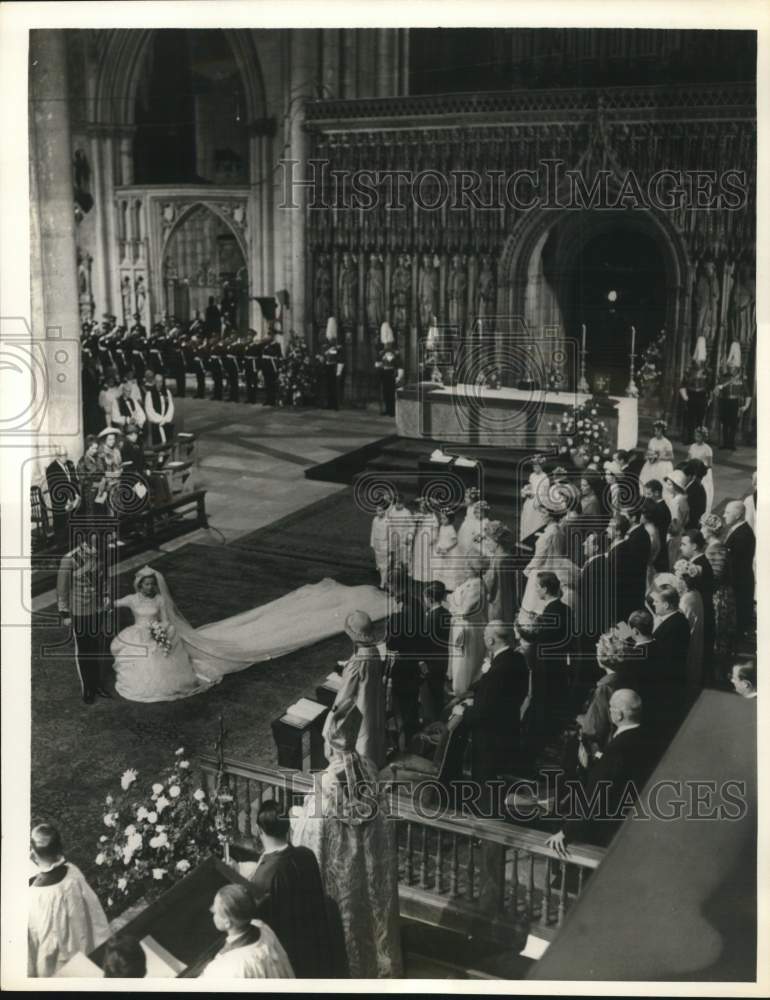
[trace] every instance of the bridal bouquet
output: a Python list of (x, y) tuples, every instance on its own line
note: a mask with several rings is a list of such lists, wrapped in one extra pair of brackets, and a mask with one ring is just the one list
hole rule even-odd
[(150, 633), (153, 640), (158, 647), (162, 650), (164, 655), (168, 656), (172, 647), (172, 640), (167, 626), (163, 623), (159, 621), (153, 621), (150, 625)]
[(95, 863), (98, 869), (97, 888), (108, 912), (115, 915), (140, 898), (151, 901), (219, 848), (214, 805), (206, 792), (191, 775), (190, 761), (184, 757), (184, 748), (178, 748), (173, 762), (142, 793), (137, 787), (138, 775), (135, 769), (127, 769), (120, 778), (120, 790), (106, 797), (103, 821), (105, 832), (99, 836)]

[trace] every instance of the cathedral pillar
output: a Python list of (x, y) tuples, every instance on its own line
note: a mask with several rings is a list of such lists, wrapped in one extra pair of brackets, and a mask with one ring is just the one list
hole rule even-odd
[(357, 96), (357, 33), (355, 29), (348, 29), (343, 32), (343, 40), (342, 97), (349, 99)]
[[(290, 159), (297, 161), (297, 175), (303, 178), (307, 176), (307, 161), (309, 150), (309, 138), (304, 126), (304, 102), (313, 96), (314, 71), (315, 67), (312, 57), (314, 31), (304, 29), (293, 32), (291, 36), (291, 92), (295, 97), (290, 118)], [(295, 193), (295, 200), (298, 206), (289, 210), (289, 225), (291, 242), (290, 277), (291, 312), (294, 322), (294, 328), (298, 335), (312, 337), (312, 317), (306, 309), (305, 223), (307, 198), (306, 190), (302, 188)]]
[(31, 228), (32, 337), (46, 356), (48, 385), (41, 388), (47, 395), (47, 405), (37, 439), (37, 449), (42, 464), (54, 441), (67, 447), (71, 458), (77, 459), (81, 452), (81, 427), (79, 318), (71, 142), (68, 102), (61, 97), (67, 93), (67, 60), (65, 34), (62, 30), (31, 30), (29, 64)]
[(322, 85), (324, 98), (337, 98), (340, 94), (340, 29), (322, 29)]

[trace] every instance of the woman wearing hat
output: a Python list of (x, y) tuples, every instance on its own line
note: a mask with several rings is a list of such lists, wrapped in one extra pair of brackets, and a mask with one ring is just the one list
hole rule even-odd
[(89, 435), (85, 440), (84, 452), (76, 465), (77, 477), (80, 484), (83, 498), (83, 513), (87, 515), (103, 515), (105, 510), (106, 496), (106, 483), (105, 468), (100, 453), (100, 438), (94, 435)]
[(715, 638), (714, 651), (717, 656), (723, 659), (731, 654), (736, 626), (736, 611), (734, 593), (729, 579), (728, 562), (728, 551), (723, 541), (725, 526), (724, 520), (718, 514), (710, 513), (703, 516), (700, 522), (701, 530), (706, 542), (705, 555), (712, 569), (714, 577), (713, 603), (714, 607), (714, 632)]
[(543, 495), (547, 495), (549, 487), (549, 476), (544, 470), (545, 458), (541, 455), (535, 455), (531, 461), (531, 472), (527, 483), (522, 490), (521, 495), (523, 499), (520, 521), (520, 531), (519, 540), (524, 540), (539, 530), (547, 523), (548, 515), (538, 498)]
[(340, 686), (325, 727), (330, 726), (343, 705), (350, 702), (356, 705), (361, 714), (362, 719), (355, 747), (359, 754), (370, 761), (377, 768), (384, 766), (386, 737), (384, 688), (383, 683), (383, 662), (377, 646), (378, 641), (371, 618), (365, 611), (354, 611), (346, 617), (344, 631), (354, 644), (354, 651), (343, 667)]
[(687, 478), (683, 470), (677, 469), (670, 473), (664, 480), (664, 498), (671, 514), (671, 522), (668, 530), (667, 543), (669, 558), (669, 566), (673, 566), (678, 559), (682, 533), (685, 529), (689, 518), (689, 506), (687, 498)]
[(488, 620), (487, 607), (487, 594), (483, 576), (489, 565), (487, 559), (477, 554), (469, 557), (463, 583), (454, 590), (447, 600), (447, 606), (451, 615), (449, 669), (453, 696), (458, 697), (464, 695), (479, 677), (485, 654), (483, 630)]
[(499, 521), (490, 521), (486, 529), (486, 543), (489, 547), (489, 567), (484, 576), (484, 580), (488, 597), (488, 615), (490, 621), (501, 621), (511, 625), (514, 619), (515, 587), (515, 565), (512, 557), (513, 541), (511, 533), (506, 526)]

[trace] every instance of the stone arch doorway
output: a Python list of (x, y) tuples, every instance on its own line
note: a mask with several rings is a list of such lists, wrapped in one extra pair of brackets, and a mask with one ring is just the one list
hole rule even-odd
[(170, 317), (175, 316), (184, 321), (193, 319), (198, 315), (203, 318), (207, 304), (212, 296), (235, 329), (245, 333), (249, 324), (249, 295), (248, 270), (245, 252), (235, 231), (223, 217), (202, 202), (190, 208), (178, 221), (165, 242), (162, 255), (164, 308)]
[[(534, 334), (546, 327), (558, 327), (563, 335), (579, 343), (582, 323), (587, 323), (588, 376), (606, 374), (611, 380), (611, 392), (622, 392), (627, 382), (631, 324), (637, 328), (636, 355), (664, 328), (667, 332), (664, 379), (659, 393), (667, 400), (687, 357), (689, 312), (687, 291), (690, 281), (690, 263), (684, 243), (665, 215), (641, 209), (633, 211), (567, 210), (559, 213), (537, 212), (523, 217), (507, 240), (501, 260), (498, 313), (521, 317)], [(613, 302), (607, 297), (611, 291), (618, 293)]]

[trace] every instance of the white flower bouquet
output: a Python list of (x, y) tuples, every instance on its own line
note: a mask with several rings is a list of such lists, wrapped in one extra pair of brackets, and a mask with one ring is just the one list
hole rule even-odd
[(159, 621), (156, 620), (150, 623), (150, 634), (157, 647), (162, 650), (164, 655), (168, 656), (172, 647), (172, 635), (170, 627)]
[(120, 788), (106, 798), (94, 863), (97, 867), (97, 889), (102, 899), (106, 900), (108, 913), (115, 915), (140, 898), (150, 900), (164, 891), (212, 853), (220, 853), (221, 838), (217, 826), (215, 810), (207, 792), (200, 787), (189, 761), (184, 756), (184, 748), (179, 748), (171, 765), (154, 781), (141, 789), (136, 769), (128, 769), (120, 776)]

